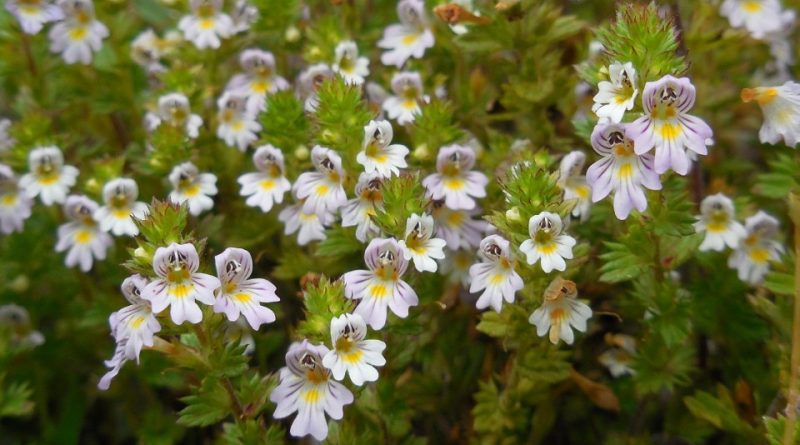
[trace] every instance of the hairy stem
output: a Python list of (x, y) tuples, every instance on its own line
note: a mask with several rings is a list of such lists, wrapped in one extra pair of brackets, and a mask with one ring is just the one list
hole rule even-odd
[(783, 440), (784, 445), (791, 445), (795, 443), (795, 428), (797, 413), (798, 395), (798, 381), (800, 370), (800, 192), (791, 192), (789, 199), (790, 213), (794, 226), (795, 264), (795, 281), (794, 285), (795, 291), (790, 366), (790, 377), (787, 394), (788, 401), (785, 413), (786, 417)]

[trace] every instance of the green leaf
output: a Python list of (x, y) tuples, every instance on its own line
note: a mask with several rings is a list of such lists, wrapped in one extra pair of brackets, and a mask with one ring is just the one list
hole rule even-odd
[(182, 398), (181, 399), (187, 406), (179, 412), (179, 418), (177, 422), (182, 425), (189, 426), (208, 426), (219, 422), (225, 418), (231, 413), (232, 409), (231, 399), (218, 379), (213, 377), (209, 377), (204, 379), (200, 387), (195, 388), (196, 393)]
[(31, 400), (32, 391), (27, 383), (10, 383), (7, 387), (3, 387), (4, 375), (0, 374), (0, 418), (5, 417), (16, 417), (28, 415), (33, 411), (34, 404)]

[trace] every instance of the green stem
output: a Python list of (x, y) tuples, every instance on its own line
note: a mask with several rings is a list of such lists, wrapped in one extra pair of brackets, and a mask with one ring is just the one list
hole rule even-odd
[(789, 196), (790, 215), (794, 225), (794, 235), (795, 257), (794, 307), (790, 365), (790, 378), (787, 393), (786, 421), (784, 430), (783, 445), (790, 445), (795, 444), (797, 411), (797, 406), (800, 395), (798, 391), (798, 381), (800, 377), (800, 192), (794, 191)]

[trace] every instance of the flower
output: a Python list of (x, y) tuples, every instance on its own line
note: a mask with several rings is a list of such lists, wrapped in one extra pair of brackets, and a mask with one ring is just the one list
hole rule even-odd
[(300, 74), (296, 83), (299, 96), (304, 99), (304, 110), (309, 113), (315, 112), (319, 102), (317, 90), (327, 80), (333, 79), (334, 73), (330, 66), (323, 63), (319, 63), (309, 67)]
[(369, 237), (379, 235), (380, 229), (372, 219), (378, 209), (382, 209), (383, 200), (381, 192), (381, 179), (366, 173), (362, 173), (355, 187), (355, 198), (348, 200), (341, 209), (342, 221), (342, 227), (356, 227), (356, 238), (362, 242), (366, 242)]
[(700, 208), (701, 215), (697, 217), (698, 221), (693, 225), (698, 233), (706, 233), (704, 240), (699, 247), (700, 251), (714, 250), (721, 251), (727, 246), (733, 249), (738, 248), (740, 241), (746, 237), (745, 228), (738, 222), (734, 220), (734, 206), (732, 200), (721, 193), (708, 196), (701, 202)]
[(311, 160), (316, 171), (302, 173), (297, 179), (293, 187), (293, 191), (298, 199), (304, 200), (304, 212), (322, 214), (326, 212), (334, 212), (348, 200), (343, 185), (345, 177), (341, 158), (338, 153), (328, 148), (317, 145), (311, 150)]
[(769, 261), (778, 261), (785, 248), (775, 239), (779, 232), (779, 225), (778, 220), (762, 211), (759, 212), (745, 220), (745, 226), (746, 236), (729, 258), (728, 266), (736, 269), (739, 279), (753, 285), (760, 284), (769, 269)]
[(276, 318), (274, 312), (259, 303), (279, 302), (276, 292), (276, 288), (272, 283), (264, 279), (256, 278), (249, 278), (252, 272), (253, 264), (250, 253), (244, 249), (236, 248), (228, 248), (214, 258), (217, 272), (221, 285), (217, 291), (217, 299), (213, 306), (214, 312), (224, 313), (229, 321), (236, 321), (242, 315), (254, 330), (258, 330), (261, 324), (272, 323)]
[(183, 244), (171, 243), (168, 247), (158, 247), (152, 261), (153, 269), (158, 277), (147, 284), (142, 293), (142, 298), (151, 302), (153, 312), (157, 314), (170, 306), (170, 315), (173, 322), (179, 325), (186, 321), (195, 324), (202, 320), (202, 312), (196, 301), (209, 305), (215, 305), (214, 291), (221, 286), (220, 280), (211, 275), (197, 272), (199, 265), (199, 257), (195, 246), (190, 243)]
[(377, 44), (379, 48), (388, 49), (381, 55), (381, 62), (385, 65), (393, 65), (399, 68), (410, 58), (422, 58), (427, 48), (433, 47), (435, 40), (426, 16), (423, 0), (400, 0), (397, 5), (397, 13), (401, 23), (388, 26), (384, 31), (383, 37)]
[[(453, 251), (448, 251), (447, 255), (440, 263), (439, 273), (447, 278), (448, 283), (458, 284), (465, 289), (469, 288), (471, 281), (469, 270), (471, 266), (475, 261), (475, 252), (464, 248)], [(462, 299), (466, 301), (470, 299), (469, 304), (473, 304), (475, 299), (470, 297)], [(463, 292), (458, 295), (464, 297)]]
[(348, 40), (339, 43), (335, 49), (335, 61), (332, 66), (332, 70), (340, 74), (347, 84), (359, 86), (364, 83), (365, 78), (369, 73), (369, 60), (365, 57), (359, 57), (358, 49), (355, 42)]
[(635, 152), (640, 155), (646, 153), (655, 147), (655, 173), (662, 174), (671, 168), (680, 175), (687, 175), (690, 165), (690, 159), (686, 152), (687, 149), (699, 155), (707, 155), (707, 145), (712, 145), (713, 131), (704, 121), (687, 113), (694, 104), (696, 95), (695, 88), (687, 77), (679, 78), (667, 75), (655, 82), (647, 82), (644, 89), (642, 100), (645, 115), (626, 126), (627, 136), (634, 140)]
[(328, 211), (323, 211), (320, 213), (305, 210), (305, 201), (300, 199), (297, 203), (285, 208), (279, 213), (278, 217), (285, 225), (284, 235), (290, 235), (298, 231), (297, 241), (299, 245), (303, 246), (314, 240), (322, 240), (326, 239), (325, 228), (333, 224), (335, 218), (334, 214)]
[(488, 224), (483, 219), (472, 219), (472, 217), (480, 214), (480, 209), (476, 208), (469, 210), (453, 210), (445, 206), (443, 200), (439, 200), (432, 203), (432, 216), (434, 220), (436, 229), (435, 232), (436, 237), (441, 238), (445, 240), (448, 248), (455, 251), (460, 248), (471, 249), (478, 246), (481, 241), (482, 235), (486, 229)]
[(282, 204), (284, 195), (292, 186), (285, 176), (284, 158), (282, 152), (274, 146), (267, 144), (257, 148), (253, 156), (253, 162), (258, 172), (246, 173), (239, 177), (238, 181), (241, 186), (240, 195), (247, 196), (246, 205), (253, 207), (258, 207), (265, 213), (270, 211), (274, 204)]
[(434, 222), (432, 217), (426, 214), (418, 215), (414, 213), (407, 220), (404, 240), (399, 241), (399, 244), (402, 249), (405, 260), (408, 261), (412, 260), (416, 269), (420, 272), (428, 271), (435, 273), (438, 267), (435, 259), (443, 259), (445, 256), (443, 250), (446, 244), (445, 240), (438, 238), (432, 238), (434, 230)]
[(0, 153), (7, 151), (12, 148), (13, 148), (17, 141), (10, 135), (8, 131), (12, 124), (12, 122), (8, 119), (0, 119)]
[(764, 122), (759, 132), (759, 138), (762, 143), (777, 144), (782, 138), (786, 145), (794, 148), (800, 141), (800, 83), (789, 81), (778, 87), (758, 87), (751, 89), (743, 89), (741, 95), (743, 102), (749, 102), (755, 99), (763, 111)]
[(166, 67), (161, 63), (161, 59), (164, 54), (167, 46), (163, 40), (157, 35), (153, 29), (148, 29), (136, 36), (131, 43), (131, 58), (134, 62), (143, 67), (150, 73), (159, 73), (165, 71)]
[(564, 190), (564, 200), (576, 200), (576, 203), (571, 212), (572, 216), (584, 222), (588, 217), (591, 205), (591, 189), (587, 184), (586, 176), (580, 174), (585, 164), (586, 156), (582, 151), (572, 151), (563, 157), (560, 164), (560, 176), (557, 184)]
[(193, 139), (198, 137), (199, 129), (203, 125), (203, 120), (199, 115), (191, 113), (189, 101), (185, 95), (178, 93), (172, 93), (160, 97), (158, 101), (158, 110), (155, 112), (148, 112), (145, 116), (145, 120), (148, 131), (153, 132), (164, 122), (175, 128), (181, 128), (185, 131), (186, 135)]
[(210, 173), (200, 173), (197, 167), (192, 162), (185, 162), (174, 167), (169, 175), (169, 179), (174, 189), (169, 193), (169, 198), (171, 202), (178, 204), (188, 203), (189, 212), (193, 215), (197, 216), (204, 211), (212, 208), (214, 204), (212, 196), (216, 195), (218, 191), (216, 185), (217, 177)]
[(631, 367), (633, 357), (636, 353), (636, 341), (633, 337), (623, 334), (609, 334), (605, 336), (606, 342), (614, 346), (598, 356), (598, 361), (609, 370), (612, 377), (617, 378), (627, 375), (633, 375), (637, 372)]
[(55, 248), (57, 252), (68, 251), (65, 261), (67, 267), (79, 266), (82, 272), (87, 272), (92, 268), (93, 260), (104, 260), (108, 249), (113, 243), (112, 238), (98, 227), (92, 216), (98, 207), (97, 203), (84, 196), (72, 195), (67, 198), (63, 209), (66, 216), (70, 221), (58, 227), (58, 241)]
[(439, 151), (436, 164), (437, 172), (426, 177), (422, 183), (426, 190), (426, 195), (434, 200), (444, 200), (447, 207), (456, 210), (461, 209), (470, 210), (476, 207), (475, 198), (481, 198), (486, 196), (486, 186), (488, 182), (486, 175), (478, 171), (471, 171), (475, 163), (475, 153), (470, 147), (455, 144), (442, 147)]
[(525, 287), (522, 279), (514, 269), (516, 261), (511, 257), (510, 242), (498, 235), (489, 235), (480, 242), (478, 253), (482, 261), (470, 267), (469, 272), (471, 283), (469, 290), (472, 293), (483, 291), (476, 303), (477, 309), (485, 309), (490, 306), (497, 312), (501, 312), (503, 301), (513, 303), (515, 299), (515, 293)]
[(0, 163), (0, 233), (6, 234), (10, 234), (16, 231), (22, 231), (24, 222), (31, 215), (32, 199), (18, 186), (18, 181), (10, 167)]
[(541, 266), (544, 273), (549, 273), (553, 270), (564, 271), (566, 267), (565, 259), (573, 259), (572, 247), (577, 243), (573, 237), (562, 233), (562, 221), (560, 215), (544, 211), (534, 216), (529, 219), (529, 231), (531, 239), (525, 240), (519, 247), (520, 251), (526, 254), (528, 264), (532, 265), (541, 259)]
[(234, 23), (230, 16), (221, 11), (223, 0), (190, 0), (191, 15), (187, 15), (181, 18), (178, 24), (178, 28), (184, 33), (185, 40), (191, 40), (198, 49), (219, 48), (221, 44), (221, 38), (229, 38), (234, 32)]
[(48, 205), (55, 203), (63, 203), (71, 187), (76, 183), (76, 179), (79, 173), (78, 169), (69, 165), (64, 165), (63, 153), (57, 146), (48, 146), (33, 149), (29, 154), (28, 158), (29, 172), (20, 178), (19, 185), (25, 192), (28, 197), (33, 198), (39, 196), (43, 204)]
[(415, 72), (401, 72), (394, 75), (391, 82), (391, 88), (394, 94), (386, 98), (381, 106), (390, 119), (395, 119), (401, 125), (411, 123), (415, 120), (415, 116), (421, 114), (421, 110), (420, 103), (428, 103), (429, 97), (423, 94), (422, 83), (419, 73)]
[(345, 386), (331, 379), (331, 372), (322, 365), (322, 358), (330, 351), (323, 345), (313, 345), (306, 341), (292, 343), (286, 355), (286, 366), (280, 370), (280, 382), (270, 395), (270, 401), (277, 404), (273, 417), (277, 419), (281, 419), (298, 412), (290, 428), (290, 434), (295, 437), (310, 435), (320, 441), (327, 437), (328, 429), (325, 414), (336, 420), (343, 418), (343, 407), (353, 402), (353, 395)]
[(110, 386), (112, 379), (117, 376), (122, 367), (129, 359), (126, 358), (127, 343), (129, 339), (122, 339), (116, 343), (116, 345), (112, 359), (104, 362), (105, 366), (110, 369), (107, 373), (103, 375), (98, 383), (97, 388), (102, 391), (108, 390)]
[(236, 146), (240, 151), (244, 152), (249, 145), (258, 139), (256, 132), (261, 131), (262, 127), (256, 120), (256, 114), (252, 107), (248, 105), (247, 97), (244, 95), (227, 91), (219, 98), (218, 103), (219, 113), (218, 111), (219, 124), (217, 128), (217, 137), (225, 141), (226, 144), (231, 147)]
[(3, 331), (5, 338), (9, 340), (12, 348), (20, 347), (27, 349), (33, 348), (42, 344), (45, 342), (45, 337), (40, 331), (33, 329), (28, 311), (23, 307), (12, 303), (8, 304), (0, 305), (0, 327)]
[(356, 159), (359, 164), (363, 165), (366, 173), (374, 174), (382, 178), (387, 178), (400, 174), (400, 169), (408, 166), (405, 158), (409, 152), (408, 148), (399, 144), (391, 144), (393, 137), (393, 130), (390, 122), (383, 120), (371, 120), (364, 128), (365, 135), (362, 145), (362, 149), (357, 155)]
[(86, 65), (91, 63), (93, 52), (99, 51), (102, 45), (102, 40), (109, 36), (108, 28), (102, 23), (95, 19), (94, 6), (91, 0), (59, 0), (58, 4), (64, 13), (65, 19), (54, 25), (48, 34), (50, 41), (50, 50), (55, 53), (60, 53), (67, 64), (72, 64), (79, 62)]
[(150, 303), (142, 298), (142, 294), (147, 284), (147, 280), (140, 275), (136, 274), (125, 279), (121, 286), (122, 293), (130, 305), (112, 313), (109, 318), (112, 335), (117, 341), (127, 340), (124, 345), (125, 357), (129, 360), (136, 360), (138, 364), (141, 350), (144, 346), (153, 347), (154, 334), (161, 330), (160, 324), (152, 312)]
[(240, 65), (244, 72), (236, 75), (227, 84), (226, 89), (230, 91), (248, 96), (253, 103), (252, 107), (263, 111), (266, 106), (266, 96), (275, 92), (288, 89), (290, 84), (282, 77), (276, 74), (275, 61), (273, 53), (257, 49), (246, 49), (240, 54), (239, 61)]
[(49, 0), (6, 0), (6, 9), (10, 13), (17, 19), (23, 31), (28, 34), (38, 34), (46, 23), (62, 20), (64, 15), (61, 9)]
[(555, 345), (561, 340), (570, 345), (574, 342), (573, 328), (581, 332), (585, 332), (587, 327), (587, 321), (592, 315), (592, 310), (588, 305), (576, 299), (577, 290), (574, 282), (557, 277), (545, 290), (543, 304), (533, 312), (529, 318), (529, 322), (537, 327), (537, 335), (541, 337), (549, 333), (549, 341)]
[(646, 154), (638, 155), (634, 150), (634, 142), (626, 134), (626, 128), (624, 124), (599, 124), (594, 128), (591, 138), (592, 147), (602, 158), (591, 165), (587, 170), (586, 181), (592, 192), (592, 201), (597, 202), (603, 199), (613, 191), (614, 195), (613, 203), (615, 215), (622, 220), (626, 219), (634, 208), (642, 213), (647, 207), (647, 200), (643, 188), (654, 190), (661, 190), (661, 184), (659, 176), (653, 169), (654, 159), (653, 154)]
[(322, 365), (331, 370), (335, 379), (341, 381), (347, 372), (353, 384), (360, 386), (367, 382), (375, 382), (379, 376), (376, 366), (382, 366), (387, 362), (382, 354), (387, 345), (381, 340), (366, 339), (367, 326), (363, 318), (357, 314), (344, 314), (340, 316), (332, 318), (330, 327), (333, 349), (327, 352), (322, 359)]
[(756, 39), (762, 39), (768, 34), (781, 31), (787, 15), (793, 15), (793, 11), (783, 11), (779, 0), (725, 0), (720, 7), (720, 12), (722, 16), (727, 17), (730, 22), (731, 26), (738, 28), (743, 27)]
[(94, 217), (100, 224), (101, 230), (111, 233), (116, 236), (126, 235), (131, 236), (138, 236), (139, 230), (132, 218), (144, 219), (149, 210), (145, 202), (137, 202), (138, 192), (138, 187), (134, 179), (124, 178), (117, 178), (105, 184), (103, 191), (104, 205), (95, 212)]
[(407, 260), (400, 255), (402, 246), (393, 238), (375, 238), (368, 245), (364, 254), (364, 260), (369, 270), (357, 270), (345, 273), (342, 277), (345, 284), (345, 294), (347, 298), (360, 301), (354, 312), (363, 318), (374, 329), (380, 329), (386, 324), (387, 308), (401, 318), (407, 317), (409, 308), (417, 305), (419, 301), (417, 295), (409, 285), (401, 279), (408, 266)]
[(251, 27), (259, 18), (259, 9), (246, 0), (237, 0), (234, 7), (231, 17), (234, 26), (232, 31), (235, 33), (240, 33), (248, 31)]
[(623, 64), (617, 62), (612, 64), (608, 67), (609, 81), (601, 81), (598, 85), (599, 92), (593, 97), (594, 103), (592, 110), (599, 117), (601, 122), (610, 120), (611, 122), (618, 123), (622, 121), (625, 112), (632, 109), (638, 94), (637, 83), (637, 73), (631, 62)]

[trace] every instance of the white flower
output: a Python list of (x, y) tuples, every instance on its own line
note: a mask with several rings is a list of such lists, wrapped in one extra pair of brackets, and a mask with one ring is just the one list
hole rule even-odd
[(117, 376), (123, 365), (129, 360), (126, 355), (128, 338), (124, 338), (116, 343), (116, 345), (112, 359), (104, 362), (105, 366), (109, 369), (107, 373), (103, 375), (98, 383), (97, 388), (102, 391), (108, 390), (110, 386), (112, 379)]
[(363, 84), (366, 76), (369, 75), (369, 60), (365, 57), (359, 57), (358, 49), (355, 42), (349, 40), (340, 42), (335, 49), (335, 60), (332, 66), (333, 71), (339, 73), (348, 84), (353, 85), (359, 85)]
[(250, 107), (263, 111), (266, 107), (266, 96), (275, 92), (288, 89), (290, 84), (282, 77), (276, 74), (275, 61), (273, 53), (257, 49), (246, 49), (240, 54), (239, 61), (240, 65), (244, 72), (233, 76), (226, 87), (227, 90), (246, 95), (253, 103)]
[(58, 4), (64, 13), (65, 19), (54, 25), (48, 34), (50, 41), (50, 50), (55, 53), (60, 53), (66, 63), (71, 64), (78, 62), (85, 64), (91, 64), (93, 52), (99, 51), (102, 45), (102, 40), (109, 36), (108, 28), (102, 23), (95, 19), (94, 6), (91, 0), (59, 0)]
[(623, 63), (613, 63), (608, 67), (609, 81), (601, 81), (598, 85), (599, 92), (595, 95), (593, 99), (595, 103), (591, 109), (599, 117), (601, 122), (609, 120), (614, 123), (618, 123), (622, 121), (625, 112), (632, 109), (638, 94), (637, 81), (637, 73), (631, 62)]
[(98, 227), (92, 216), (98, 207), (95, 202), (84, 196), (71, 195), (66, 200), (64, 207), (64, 213), (70, 221), (58, 227), (58, 241), (55, 248), (57, 252), (68, 251), (65, 261), (67, 267), (79, 266), (81, 271), (87, 272), (91, 269), (95, 259), (102, 260), (106, 259), (107, 250), (113, 243), (112, 238)]
[(281, 419), (298, 412), (290, 428), (290, 434), (295, 437), (310, 435), (320, 442), (327, 437), (328, 429), (325, 414), (336, 420), (343, 418), (343, 406), (353, 403), (353, 395), (345, 386), (331, 379), (331, 372), (322, 365), (322, 358), (330, 351), (322, 344), (315, 346), (305, 340), (301, 342), (296, 342), (291, 345), (286, 355), (286, 366), (280, 370), (280, 382), (270, 395), (270, 401), (277, 404), (273, 417), (277, 419)]
[(0, 119), (0, 154), (14, 147), (16, 140), (10, 135), (8, 131), (12, 123), (9, 119)]
[(342, 222), (342, 227), (356, 227), (356, 238), (362, 242), (366, 242), (368, 238), (380, 234), (380, 229), (372, 219), (376, 214), (377, 210), (382, 209), (383, 201), (381, 191), (381, 179), (363, 172), (360, 176), (355, 188), (355, 198), (350, 200), (341, 208)]
[(234, 26), (232, 31), (235, 33), (240, 33), (248, 31), (252, 25), (259, 19), (259, 9), (246, 0), (237, 0), (234, 7), (231, 17)]
[(575, 200), (577, 201), (571, 213), (572, 216), (584, 221), (588, 218), (591, 205), (591, 189), (587, 184), (586, 176), (581, 174), (586, 160), (586, 155), (580, 151), (572, 151), (563, 157), (560, 164), (560, 176), (557, 184), (564, 190), (564, 200)]
[(141, 276), (136, 274), (125, 279), (121, 286), (122, 293), (130, 305), (112, 313), (109, 318), (112, 335), (117, 342), (127, 340), (124, 345), (125, 357), (129, 360), (135, 360), (139, 363), (139, 357), (142, 347), (153, 347), (154, 334), (160, 331), (161, 327), (152, 311), (150, 302), (142, 299), (142, 294), (147, 284), (147, 280)]
[(588, 305), (576, 299), (577, 291), (573, 282), (559, 278), (556, 278), (545, 291), (543, 304), (533, 312), (529, 318), (529, 322), (537, 327), (537, 335), (541, 337), (549, 333), (549, 341), (555, 345), (561, 340), (570, 345), (574, 342), (573, 328), (581, 332), (585, 332), (587, 327), (587, 321), (592, 315), (592, 310)]
[(95, 212), (94, 217), (100, 224), (100, 228), (104, 231), (109, 232), (116, 236), (126, 235), (135, 237), (139, 232), (138, 228), (131, 217), (142, 220), (148, 212), (148, 206), (143, 202), (136, 201), (138, 194), (138, 187), (134, 179), (124, 178), (117, 178), (104, 185), (103, 192), (104, 205)]
[(163, 49), (164, 45), (159, 37), (153, 29), (148, 29), (136, 36), (131, 43), (131, 58), (134, 62), (143, 67), (150, 73), (156, 73), (165, 71), (166, 67), (162, 64), (160, 60), (164, 53)]
[(609, 349), (598, 356), (598, 361), (609, 370), (612, 377), (617, 378), (627, 375), (634, 375), (635, 371), (631, 366), (632, 360), (632, 356), (636, 354), (636, 342), (634, 338), (628, 335), (620, 334), (615, 335), (611, 334), (606, 334), (606, 341), (616, 346)]
[(764, 117), (764, 122), (759, 132), (759, 138), (762, 143), (776, 144), (782, 139), (787, 146), (794, 148), (800, 141), (800, 83), (789, 81), (778, 87), (760, 87), (742, 90), (742, 98), (746, 103), (756, 99), (762, 110)]
[(409, 149), (403, 145), (397, 144), (391, 144), (393, 137), (393, 130), (390, 122), (383, 120), (371, 120), (364, 128), (365, 135), (362, 145), (362, 149), (357, 155), (356, 159), (359, 164), (363, 165), (366, 173), (374, 174), (382, 178), (386, 178), (400, 174), (400, 169), (408, 167), (405, 157), (409, 154)]
[(292, 186), (285, 176), (284, 156), (278, 148), (268, 144), (257, 148), (253, 156), (253, 162), (258, 172), (246, 173), (239, 177), (238, 181), (241, 186), (240, 196), (247, 196), (246, 205), (253, 207), (258, 207), (265, 213), (270, 211), (274, 204), (282, 204), (284, 195)]
[(401, 126), (415, 121), (415, 116), (421, 114), (421, 109), (420, 104), (428, 102), (428, 96), (423, 94), (422, 83), (419, 73), (415, 72), (401, 72), (394, 75), (391, 82), (391, 87), (394, 95), (387, 97), (384, 101), (382, 107), (390, 119), (395, 119)]
[(63, 203), (71, 187), (76, 183), (76, 179), (79, 173), (78, 169), (69, 165), (64, 165), (63, 155), (60, 149), (54, 146), (34, 148), (29, 154), (28, 158), (29, 172), (20, 178), (19, 184), (29, 198), (39, 196), (43, 204), (48, 205), (55, 203)]
[(191, 15), (183, 16), (177, 26), (184, 34), (185, 39), (192, 41), (197, 48), (202, 49), (211, 48), (215, 49), (220, 47), (222, 39), (230, 37), (234, 32), (234, 23), (230, 16), (221, 11), (223, 0), (190, 0)]
[(345, 297), (360, 301), (354, 312), (362, 317), (374, 329), (380, 329), (386, 324), (387, 308), (401, 318), (407, 317), (409, 308), (418, 305), (419, 301), (416, 293), (402, 278), (408, 267), (408, 262), (400, 255), (401, 245), (393, 238), (384, 239), (376, 238), (371, 241), (365, 250), (364, 257), (368, 270), (356, 270), (345, 273), (342, 278), (345, 284)]
[(723, 194), (720, 193), (708, 196), (701, 202), (700, 208), (701, 214), (697, 217), (698, 221), (693, 225), (698, 233), (705, 233), (705, 237), (699, 248), (700, 252), (709, 250), (722, 251), (727, 246), (733, 249), (738, 248), (740, 241), (746, 237), (745, 228), (734, 219), (734, 206), (732, 201)]
[(22, 231), (24, 222), (31, 214), (31, 209), (33, 202), (18, 185), (18, 181), (10, 167), (0, 163), (0, 233), (9, 234), (18, 231)]
[(327, 352), (322, 359), (322, 365), (331, 370), (335, 379), (341, 381), (347, 372), (353, 384), (360, 386), (367, 382), (375, 382), (379, 376), (376, 366), (382, 366), (387, 362), (382, 354), (387, 345), (381, 340), (366, 339), (367, 326), (363, 318), (357, 314), (344, 314), (340, 316), (332, 318), (330, 327), (333, 349)]
[(316, 171), (302, 173), (297, 179), (292, 189), (298, 198), (304, 200), (304, 212), (322, 214), (328, 212), (334, 212), (347, 202), (347, 198), (343, 185), (345, 177), (341, 158), (338, 153), (328, 148), (317, 145), (311, 150), (311, 160)]
[(410, 58), (422, 58), (427, 48), (433, 47), (435, 40), (425, 13), (424, 0), (400, 0), (397, 5), (397, 12), (401, 23), (388, 26), (384, 31), (383, 37), (377, 44), (379, 48), (388, 49), (381, 55), (381, 62), (385, 65), (393, 65), (399, 68)]
[[(448, 283), (459, 284), (463, 289), (468, 289), (471, 283), (470, 268), (475, 261), (475, 251), (464, 249), (459, 249), (454, 251), (448, 251), (447, 255), (440, 263), (439, 273), (447, 278)], [(474, 304), (475, 299), (460, 293), (459, 296), (470, 304)]]
[(520, 251), (526, 254), (528, 264), (532, 265), (541, 259), (541, 266), (544, 273), (549, 273), (553, 270), (564, 271), (566, 267), (565, 259), (573, 258), (572, 248), (576, 243), (575, 238), (562, 233), (563, 226), (560, 215), (545, 211), (529, 218), (529, 232), (531, 239), (525, 240), (520, 246)]
[(19, 347), (27, 349), (33, 348), (42, 344), (45, 342), (45, 336), (40, 332), (33, 329), (28, 311), (24, 307), (14, 304), (5, 304), (0, 306), (0, 326), (3, 330), (5, 335), (10, 335), (9, 339), (12, 348)]
[(753, 285), (760, 284), (770, 267), (770, 261), (778, 261), (784, 250), (783, 245), (775, 239), (779, 233), (779, 225), (778, 220), (762, 211), (746, 219), (745, 224), (746, 236), (729, 258), (728, 266), (736, 269), (739, 279)]
[(62, 10), (50, 0), (6, 0), (6, 8), (18, 21), (23, 31), (28, 34), (38, 34), (46, 23), (61, 20), (64, 16)]
[(216, 277), (206, 274), (197, 272), (199, 267), (199, 257), (194, 245), (189, 243), (185, 244), (173, 243), (166, 247), (158, 247), (152, 261), (153, 269), (158, 277), (146, 285), (142, 293), (142, 298), (151, 302), (153, 312), (158, 314), (170, 306), (170, 315), (173, 322), (179, 325), (186, 321), (195, 324), (202, 320), (202, 312), (196, 301), (212, 306), (215, 302), (214, 291), (220, 287), (221, 283)]
[(412, 214), (407, 220), (404, 240), (399, 241), (399, 244), (402, 249), (405, 260), (409, 261), (413, 260), (415, 268), (420, 272), (428, 271), (435, 273), (438, 267), (435, 259), (444, 259), (445, 255), (443, 249), (446, 244), (445, 240), (438, 238), (431, 238), (434, 231), (434, 222), (432, 217), (426, 214), (420, 215)]
[(190, 162), (185, 162), (174, 167), (169, 176), (169, 180), (174, 188), (169, 195), (170, 201), (177, 204), (188, 203), (189, 212), (193, 215), (197, 216), (204, 211), (212, 208), (214, 204), (212, 196), (216, 195), (218, 191), (216, 185), (217, 177), (210, 173), (200, 173), (197, 167)]
[(729, 19), (731, 26), (738, 28), (743, 26), (755, 39), (760, 39), (771, 33), (780, 32), (786, 20), (786, 14), (793, 15), (793, 11), (783, 11), (779, 0), (725, 0), (720, 7), (720, 13)]
[(203, 125), (203, 120), (199, 115), (191, 113), (189, 101), (185, 95), (178, 93), (172, 93), (160, 97), (158, 101), (158, 110), (155, 112), (148, 112), (145, 116), (145, 120), (148, 131), (155, 131), (163, 122), (173, 127), (183, 129), (187, 136), (194, 139), (198, 137), (199, 129)]
[(470, 147), (456, 144), (440, 147), (436, 164), (437, 172), (426, 177), (422, 183), (426, 190), (426, 195), (434, 200), (444, 200), (448, 208), (456, 210), (460, 209), (469, 210), (476, 208), (475, 198), (482, 198), (486, 196), (486, 186), (489, 179), (481, 172), (472, 170), (475, 164), (475, 152)]
[(256, 114), (249, 104), (246, 96), (228, 91), (221, 96), (218, 101), (218, 114), (219, 124), (217, 128), (217, 136), (224, 141), (230, 147), (237, 147), (240, 151), (244, 152), (248, 146), (258, 139), (257, 132), (261, 131), (262, 127), (256, 120)]
[(275, 292), (276, 288), (272, 283), (264, 279), (256, 278), (250, 278), (253, 266), (252, 257), (248, 251), (238, 248), (228, 248), (214, 258), (217, 272), (221, 285), (217, 292), (217, 298), (213, 308), (216, 313), (224, 313), (229, 321), (236, 321), (242, 315), (254, 330), (258, 330), (261, 324), (267, 324), (275, 321), (275, 314), (271, 309), (264, 307), (259, 303), (270, 303), (280, 301)]
[(334, 78), (334, 73), (330, 66), (323, 63), (319, 63), (309, 67), (299, 75), (296, 83), (298, 95), (304, 100), (304, 110), (309, 113), (315, 112), (319, 102), (317, 90), (324, 82)]
[(469, 290), (472, 293), (483, 291), (476, 303), (477, 309), (484, 309), (490, 306), (497, 312), (501, 312), (503, 301), (513, 303), (515, 299), (515, 293), (523, 288), (524, 284), (521, 278), (514, 269), (516, 261), (512, 258), (509, 241), (497, 235), (490, 235), (482, 240), (478, 252), (482, 261), (470, 267), (469, 272), (471, 283)]
[(445, 240), (449, 249), (454, 251), (461, 248), (468, 249), (472, 249), (478, 246), (486, 229), (488, 224), (483, 219), (473, 219), (473, 217), (481, 214), (480, 208), (474, 208), (471, 210), (453, 210), (444, 205), (444, 200), (432, 201), (432, 216), (434, 220), (436, 228), (435, 235)]
[(306, 211), (304, 202), (301, 200), (296, 203), (283, 209), (278, 216), (279, 220), (285, 224), (284, 235), (290, 235), (298, 231), (297, 241), (299, 245), (303, 246), (314, 240), (322, 240), (326, 239), (325, 228), (333, 224), (335, 217), (333, 213), (327, 211), (323, 211), (319, 214), (312, 211)]

